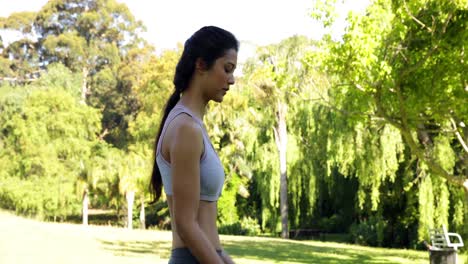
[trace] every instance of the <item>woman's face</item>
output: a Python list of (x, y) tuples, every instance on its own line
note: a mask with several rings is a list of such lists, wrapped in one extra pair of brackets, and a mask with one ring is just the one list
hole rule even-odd
[(237, 52), (233, 49), (229, 49), (225, 54), (225, 55), (217, 59), (213, 65), (206, 73), (204, 77), (204, 92), (205, 98), (209, 100), (213, 100), (217, 102), (222, 102), (224, 96), (228, 91), (230, 85), (234, 84), (235, 81), (233, 73), (236, 68), (237, 64)]

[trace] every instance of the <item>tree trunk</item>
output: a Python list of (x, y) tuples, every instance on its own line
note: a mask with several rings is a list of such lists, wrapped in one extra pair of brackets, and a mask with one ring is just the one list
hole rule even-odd
[(82, 211), (82, 215), (83, 225), (87, 226), (88, 224), (88, 206), (89, 202), (88, 191), (89, 190), (85, 189), (83, 194)]
[[(468, 235), (468, 176), (468, 154), (465, 152), (463, 155), (463, 163), (464, 165), (462, 171), (462, 175), (465, 175), (465, 179), (463, 183), (464, 191), (465, 195), (464, 208), (465, 215), (464, 213), (464, 235)], [(464, 126), (462, 129), (464, 140), (464, 144), (468, 146), (468, 126)]]
[(468, 234), (468, 180), (466, 180), (466, 185), (464, 191), (465, 195), (464, 208), (464, 227), (463, 234), (466, 235)]
[(82, 70), (82, 82), (81, 99), (81, 103), (86, 104), (86, 97), (88, 93), (87, 81), (87, 77), (89, 72), (88, 68), (85, 65)]
[(127, 206), (127, 227), (128, 229), (132, 229), (133, 227), (133, 206), (135, 194), (135, 191), (128, 191), (126, 192)]
[(281, 237), (284, 238), (289, 238), (288, 221), (288, 196), (287, 173), (287, 134), (286, 119), (287, 105), (279, 100), (278, 99), (277, 108), (278, 106), (277, 119), (277, 128), (274, 129), (275, 133), (275, 139), (277, 146), (279, 154), (280, 172), (280, 207), (282, 228)]
[(141, 229), (146, 229), (145, 218), (145, 209), (144, 194), (142, 193), (140, 197), (141, 202), (140, 219), (140, 223)]

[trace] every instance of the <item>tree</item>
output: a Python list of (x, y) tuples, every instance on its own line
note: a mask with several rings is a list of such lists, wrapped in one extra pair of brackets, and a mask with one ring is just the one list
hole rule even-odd
[[(106, 137), (107, 141), (119, 147), (124, 147), (126, 142), (128, 122), (134, 118), (138, 109), (138, 105), (132, 88), (135, 84), (126, 79), (121, 72), (130, 62), (134, 50), (147, 46), (138, 34), (143, 30), (141, 22), (136, 20), (125, 5), (112, 1), (97, 0), (77, 1), (54, 0), (48, 2), (37, 14), (34, 21), (34, 28), (38, 35), (37, 43), (42, 63), (47, 64), (59, 61), (74, 71), (82, 73), (81, 98), (82, 102), (103, 110), (103, 127), (102, 138)], [(135, 66), (134, 70), (140, 68)], [(125, 103), (120, 102), (125, 99)]]
[[(126, 183), (121, 185), (124, 192), (128, 191), (138, 195), (140, 199), (140, 227), (146, 228), (145, 215), (145, 202), (149, 193), (148, 185), (154, 157), (153, 154), (156, 134), (163, 107), (168, 97), (174, 88), (172, 83), (174, 70), (180, 55), (180, 46), (178, 50), (168, 50), (157, 56), (153, 54), (149, 54), (149, 50), (133, 50), (133, 57), (144, 57), (140, 59), (132, 59), (121, 72), (125, 73), (127, 80), (134, 84), (135, 95), (141, 106), (140, 110), (135, 119), (130, 122), (128, 130), (130, 135), (127, 158), (126, 163), (129, 168), (129, 173), (126, 177), (122, 178)], [(138, 75), (134, 74), (135, 68), (140, 68), (142, 74)], [(128, 218), (132, 211), (130, 207), (130, 201), (128, 201)], [(142, 63), (137, 66), (135, 62)], [(129, 192), (129, 199), (131, 195)]]
[[(418, 174), (415, 181), (420, 181), (423, 187), (419, 190), (421, 210), (428, 204), (424, 199), (434, 199), (430, 192), (448, 184), (465, 192), (465, 222), (468, 218), (468, 181), (467, 170), (468, 150), (466, 146), (467, 130), (463, 127), (466, 122), (468, 108), (465, 102), (467, 81), (464, 73), (466, 69), (466, 41), (467, 33), (464, 27), (468, 18), (465, 4), (460, 1), (381, 1), (374, 2), (363, 15), (351, 14), (348, 19), (349, 25), (341, 42), (329, 42), (327, 65), (327, 71), (335, 76), (332, 86), (334, 101), (343, 111), (357, 113), (357, 119), (370, 123), (384, 122), (397, 129), (411, 153), (418, 161)], [(448, 199), (447, 190), (440, 189), (443, 199)], [(430, 223), (421, 222), (420, 229), (424, 230)], [(431, 212), (420, 217), (433, 217)], [(456, 210), (464, 210), (457, 206)]]
[[(80, 195), (75, 195), (75, 186), (81, 160), (90, 155), (90, 150), (96, 139), (96, 135), (99, 130), (99, 115), (97, 110), (79, 104), (77, 100), (62, 87), (44, 87), (38, 86), (19, 91), (15, 90), (1, 98), (1, 138), (5, 148), (0, 153), (1, 159), (9, 159), (10, 163), (4, 179), (7, 183), (0, 192), (6, 201), (8, 208), (14, 209), (25, 214), (30, 214), (45, 218), (64, 219), (71, 214), (75, 214), (79, 206)], [(63, 74), (64, 79), (73, 78), (69, 75)], [(47, 79), (47, 74), (42, 78)]]
[(0, 46), (1, 55), (0, 60), (0, 72), (1, 74), (0, 81), (7, 81), (19, 84), (23, 84), (37, 79), (39, 75), (39, 56), (34, 36), (34, 31), (32, 26), (35, 16), (35, 12), (16, 12), (18, 13), (13, 13), (7, 18), (0, 18), (0, 33), (11, 33), (15, 32), (22, 37), (7, 45), (2, 43)]
[[(148, 165), (153, 164), (141, 154), (134, 151), (125, 154), (123, 161), (120, 166), (119, 173), (119, 191), (126, 196), (127, 208), (127, 229), (133, 229), (133, 207), (136, 193), (140, 195), (141, 209), (140, 221), (144, 226), (144, 209), (145, 203), (144, 203), (147, 186), (146, 182), (149, 182), (149, 178), (151, 166)], [(145, 154), (152, 153), (150, 152)]]
[(253, 82), (261, 96), (261, 102), (271, 116), (273, 121), (272, 128), (278, 154), (279, 161), (280, 203), (280, 208), (282, 228), (282, 237), (285, 238), (289, 237), (288, 224), (288, 187), (287, 164), (288, 131), (287, 127), (288, 106), (295, 103), (295, 95), (305, 88), (307, 84), (306, 72), (301, 60), (312, 43), (304, 37), (296, 36), (284, 40), (277, 44), (259, 48), (257, 55), (257, 61), (251, 61), (251, 64), (247, 66), (247, 75), (246, 79)]

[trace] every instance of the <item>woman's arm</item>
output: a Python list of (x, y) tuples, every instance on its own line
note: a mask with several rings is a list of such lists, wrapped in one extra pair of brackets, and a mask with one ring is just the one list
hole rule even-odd
[(225, 264), (235, 264), (231, 257), (228, 254), (225, 250), (222, 250), (222, 258)]
[(203, 151), (203, 138), (201, 128), (189, 117), (182, 116), (175, 125), (174, 130), (174, 135), (170, 149), (170, 156), (172, 172), (173, 202), (174, 215), (177, 232), (183, 241), (200, 263), (215, 264), (223, 263), (223, 260), (220, 258), (215, 249), (199, 226), (197, 219), (200, 196), (200, 185), (199, 164), (201, 155)]

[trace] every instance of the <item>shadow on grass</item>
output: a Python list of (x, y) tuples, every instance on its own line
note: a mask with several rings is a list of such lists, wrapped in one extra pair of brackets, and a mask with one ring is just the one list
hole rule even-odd
[(111, 252), (117, 256), (126, 256), (141, 257), (145, 255), (154, 255), (164, 258), (168, 259), (170, 254), (171, 247), (171, 243), (167, 241), (117, 241), (97, 240), (102, 244), (104, 249)]
[[(428, 259), (424, 257), (424, 253), (419, 253), (400, 251), (395, 251), (378, 248), (355, 247), (350, 245), (340, 244), (325, 244), (315, 243), (284, 241), (257, 241), (246, 238), (241, 240), (235, 240), (223, 239), (223, 246), (235, 260), (237, 258), (266, 261), (273, 263), (295, 262), (293, 263), (342, 264), (367, 263), (371, 264), (412, 263), (427, 263)], [(170, 241), (115, 241), (99, 240), (105, 250), (111, 251), (115, 256), (130, 256), (134, 257), (159, 256), (159, 258), (168, 259), (170, 255), (171, 245)]]
[(291, 262), (302, 263), (338, 263), (342, 264), (361, 263), (384, 264), (393, 263), (424, 263), (425, 259), (419, 254), (415, 255), (398, 252), (387, 253), (385, 249), (371, 249), (363, 248), (361, 249), (350, 246), (337, 248), (326, 246), (314, 245), (305, 243), (273, 241), (269, 243), (253, 241), (225, 241), (223, 243), (224, 247), (230, 255), (249, 259), (260, 260), (270, 260), (275, 263)]

